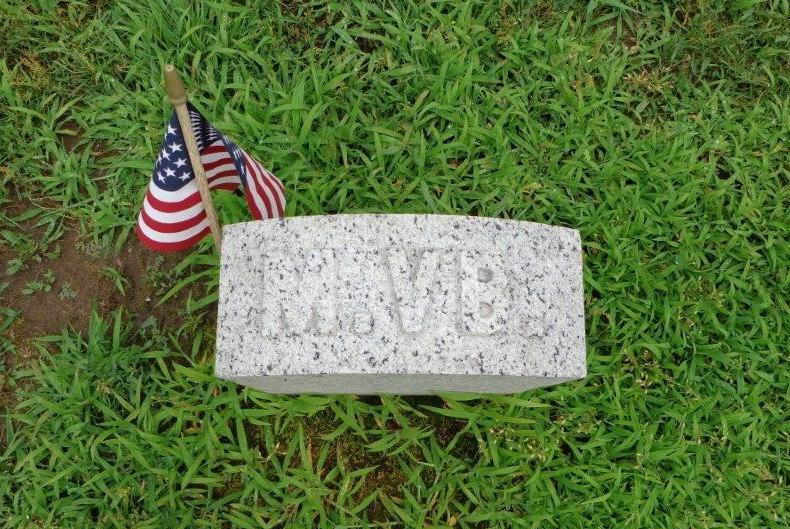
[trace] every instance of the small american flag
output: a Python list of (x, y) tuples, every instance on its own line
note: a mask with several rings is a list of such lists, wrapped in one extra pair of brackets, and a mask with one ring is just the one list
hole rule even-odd
[[(156, 251), (180, 251), (191, 247), (210, 232), (209, 225), (189, 158), (179, 122), (174, 112), (168, 124), (164, 140), (154, 167), (152, 178), (139, 216), (136, 231), (138, 237), (144, 245)], [(192, 128), (198, 147), (201, 162), (211, 189), (223, 189), (233, 191), (243, 186), (248, 206), (254, 219), (278, 218), (283, 216), (285, 205), (285, 195), (283, 186), (279, 179), (267, 170), (257, 161), (213, 127), (191, 104), (187, 103)]]

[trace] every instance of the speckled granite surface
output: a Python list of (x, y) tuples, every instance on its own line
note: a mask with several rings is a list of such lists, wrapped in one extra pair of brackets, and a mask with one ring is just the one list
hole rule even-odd
[(485, 392), (513, 392), (584, 377), (586, 373), (581, 247), (577, 230), (534, 223), (487, 218), (434, 215), (332, 215), (258, 221), (224, 226), (223, 232), (216, 365), (216, 376), (268, 391), (280, 393), (384, 393), (421, 394), (448, 391)]

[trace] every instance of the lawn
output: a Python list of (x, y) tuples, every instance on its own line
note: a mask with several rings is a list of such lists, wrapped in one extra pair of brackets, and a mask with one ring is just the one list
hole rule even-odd
[[(73, 2), (5, 0), (0, 8), (0, 354), (0, 527), (478, 528), (543, 527), (777, 528), (790, 526), (790, 375), (790, 7), (787, 0), (596, 1), (270, 2), (125, 0)], [(583, 243), (589, 375), (584, 380), (513, 396), (449, 395), (431, 397), (271, 396), (213, 378), (217, 261), (208, 237), (192, 252), (161, 258), (142, 248), (132, 232), (170, 107), (162, 87), (161, 67), (169, 61), (181, 69), (195, 105), (222, 130), (279, 175), (288, 191), (287, 216), (359, 212), (469, 214), (549, 223), (580, 229)], [(214, 193), (222, 223), (249, 220), (242, 197)]]

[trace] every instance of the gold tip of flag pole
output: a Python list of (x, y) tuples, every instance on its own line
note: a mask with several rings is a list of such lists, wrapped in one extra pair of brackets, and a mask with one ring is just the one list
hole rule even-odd
[(187, 97), (185, 88), (178, 72), (172, 64), (167, 64), (164, 69), (165, 90), (170, 100), (173, 105), (181, 105), (186, 103)]
[(179, 73), (171, 63), (164, 66), (165, 89), (169, 99), (174, 107), (184, 138), (196, 181), (205, 210), (210, 230), (214, 240), (216, 252), (220, 252), (221, 246), (221, 234), (220, 227), (213, 203), (204, 169), (200, 160), (200, 155), (195, 137), (193, 132), (188, 110), (186, 106), (187, 98), (187, 93)]

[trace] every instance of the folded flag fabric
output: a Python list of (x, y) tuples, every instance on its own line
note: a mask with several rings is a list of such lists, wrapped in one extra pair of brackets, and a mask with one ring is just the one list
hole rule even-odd
[[(178, 251), (188, 249), (211, 232), (178, 119), (174, 112), (168, 124), (163, 143), (154, 167), (152, 178), (139, 215), (136, 234), (144, 245), (156, 251)], [(187, 103), (192, 128), (210, 189), (235, 190), (242, 186), (250, 212), (255, 219), (278, 218), (283, 216), (285, 205), (285, 191), (280, 180), (249, 155), (210, 124), (191, 104)]]

